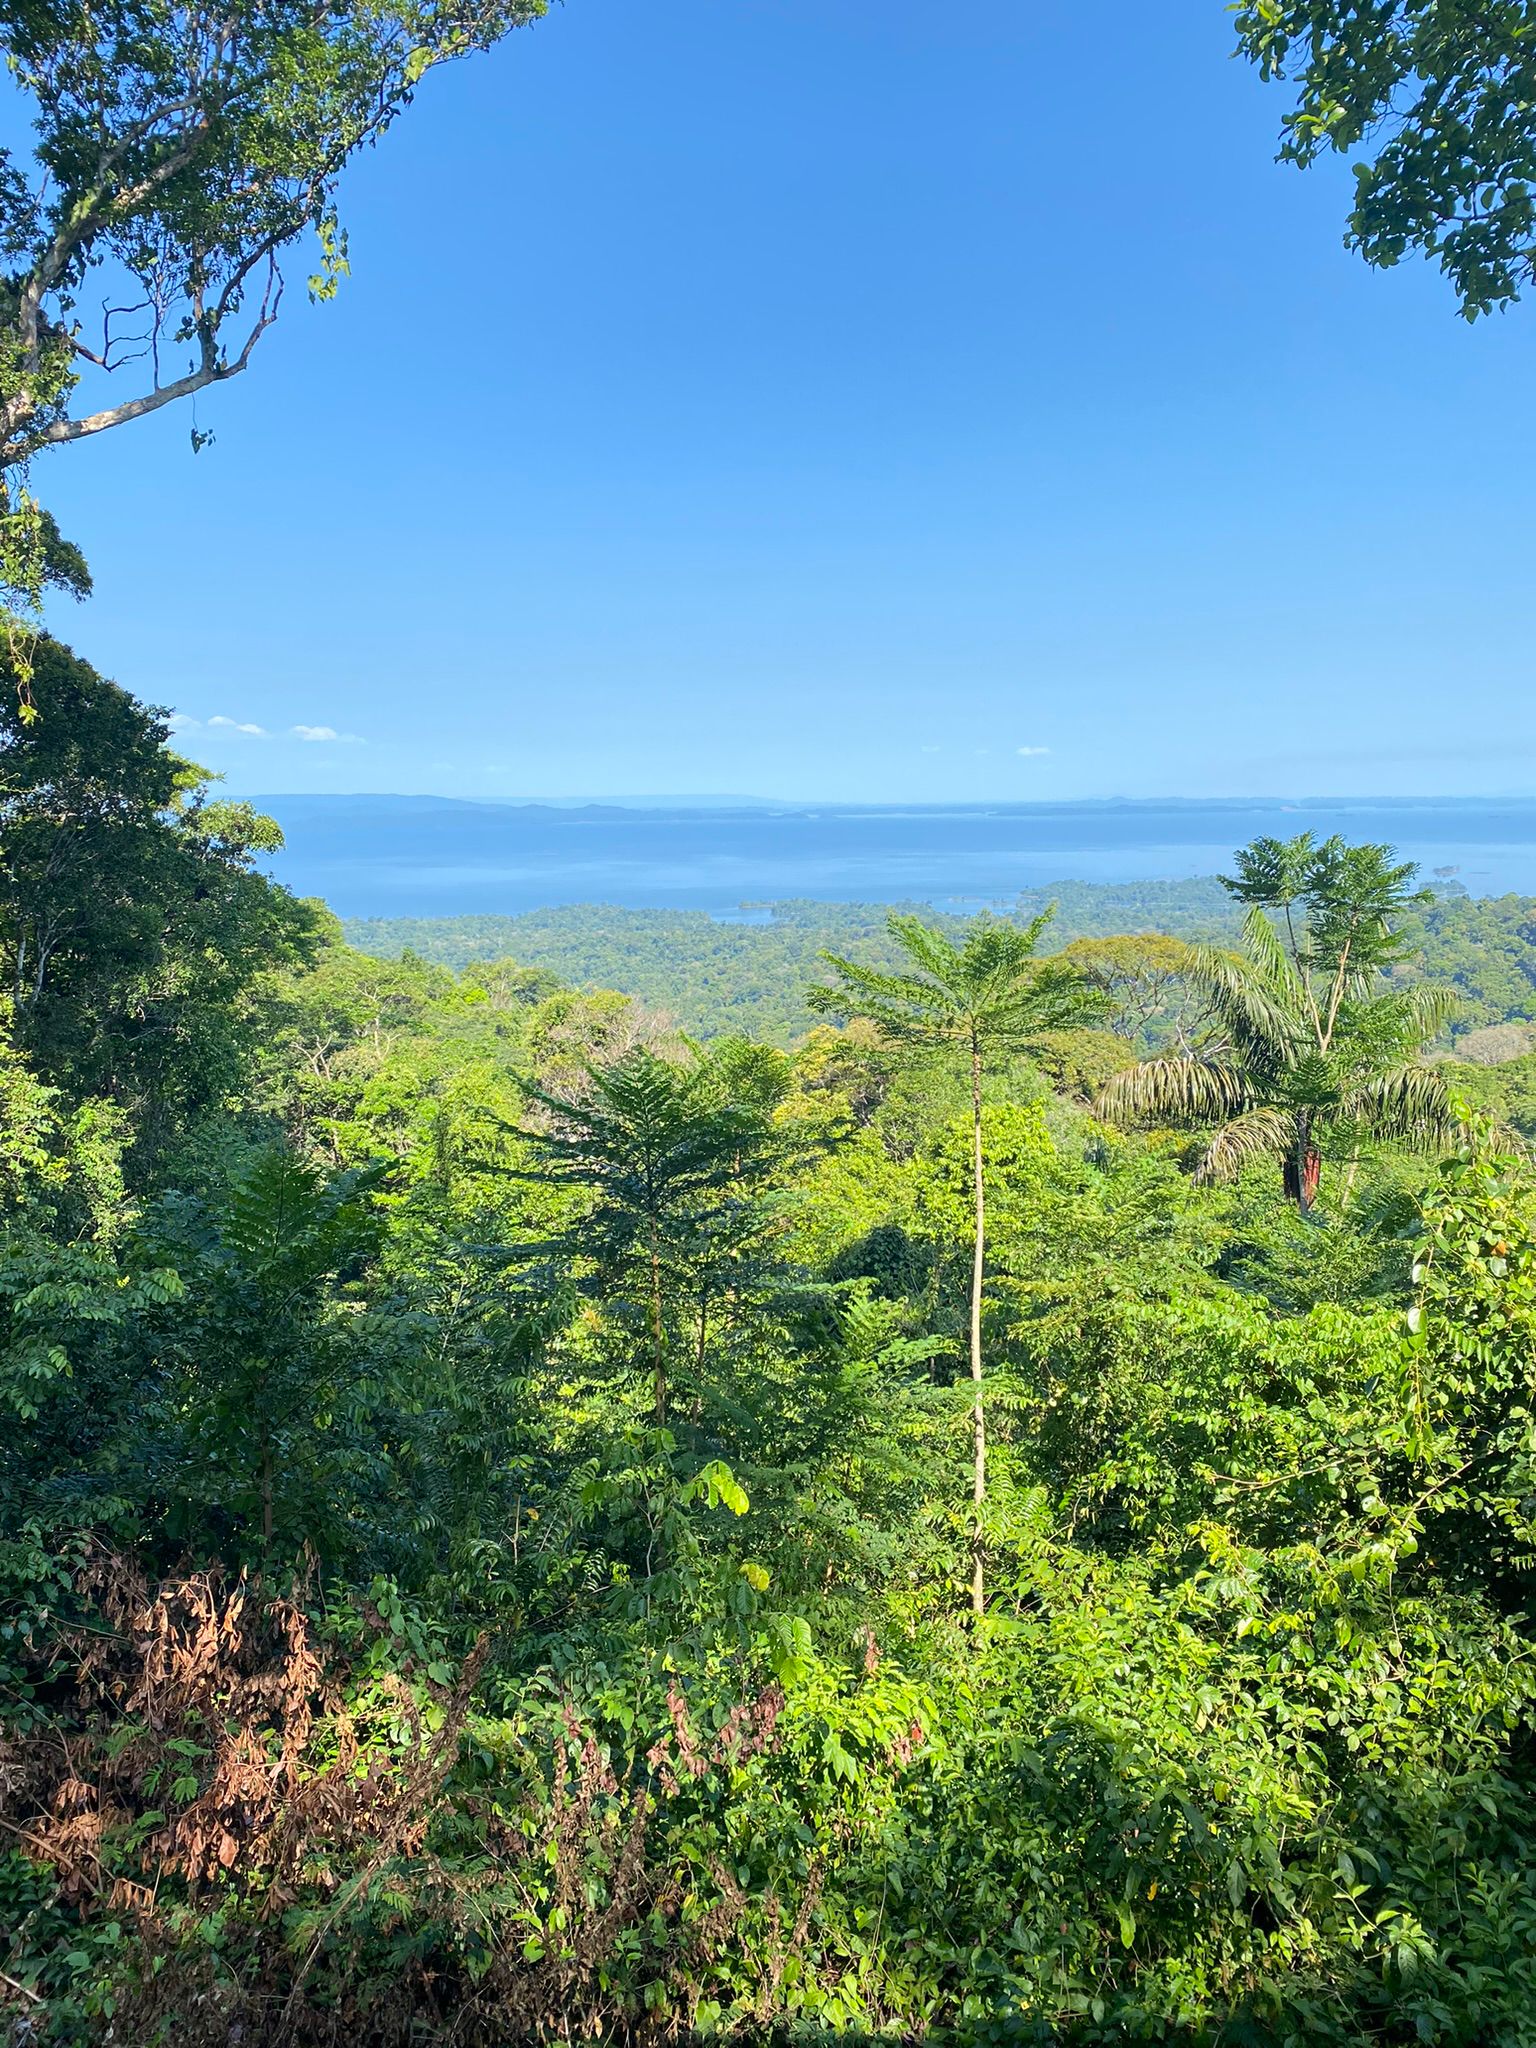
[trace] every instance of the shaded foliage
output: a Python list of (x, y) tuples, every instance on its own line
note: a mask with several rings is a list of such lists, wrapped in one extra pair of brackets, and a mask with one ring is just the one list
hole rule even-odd
[(24, 720), (13, 692), (0, 691), (0, 967), (12, 1005), (16, 1040), (43, 1079), (77, 1102), (91, 1097), (117, 1102), (131, 1113), (135, 1144), (149, 1155), (238, 1084), (260, 1028), (249, 994), (262, 971), (304, 956), (310, 920), (300, 905), (258, 872), (256, 857), (281, 842), (274, 827), (244, 805), (213, 801), (202, 774), (168, 751), (165, 721), (51, 639), (36, 650), (34, 672), (49, 695), (49, 717)]

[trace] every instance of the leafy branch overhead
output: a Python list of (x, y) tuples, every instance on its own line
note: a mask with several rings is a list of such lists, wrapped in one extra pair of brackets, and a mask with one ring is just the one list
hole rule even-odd
[[(335, 212), (336, 178), (352, 156), (384, 135), (430, 68), (490, 46), (509, 30), (544, 13), (545, 0), (383, 0), (383, 5), (315, 5), (313, 0), (237, 0), (229, 7), (167, 5), (165, 0), (117, 0), (106, 8), (7, 0), (0, 17), (13, 75), (31, 107), (36, 137), (30, 162), (12, 148), (0, 160), (0, 229), (10, 267), (0, 301), (0, 467), (126, 422), (242, 371), (279, 310), (283, 252), (308, 229), (318, 235), (319, 261), (310, 292), (328, 297), (346, 268), (346, 243)], [(74, 401), (89, 372), (125, 377), (130, 393), (84, 409)], [(100, 279), (100, 310), (86, 306), (88, 285)]]
[(1347, 227), (1348, 243), (1374, 265), (1391, 267), (1415, 249), (1439, 261), (1469, 319), (1516, 300), (1531, 282), (1536, 254), (1536, 6), (1528, 0), (1280, 0), (1246, 0), (1236, 10), (1239, 46), (1267, 79), (1292, 82), (1296, 103), (1284, 122), (1281, 159), (1305, 167), (1334, 151), (1354, 157), (1355, 189)]
[(84, 564), (69, 558), (27, 481), (32, 456), (138, 419), (242, 373), (282, 306), (286, 252), (307, 232), (317, 237), (310, 296), (329, 299), (348, 267), (346, 237), (336, 210), (337, 179), (351, 158), (383, 137), (431, 68), (488, 47), (545, 11), (547, 0), (240, 0), (224, 7), (156, 0), (110, 0), (104, 9), (78, 0), (5, 0), (0, 18), (11, 74), (34, 130), (30, 149), (0, 148), (0, 600), (24, 704), (31, 684), (25, 633), (49, 581), (81, 586)]

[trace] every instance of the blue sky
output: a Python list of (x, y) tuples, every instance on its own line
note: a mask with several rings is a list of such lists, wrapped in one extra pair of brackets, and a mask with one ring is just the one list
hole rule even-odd
[(245, 378), (197, 402), (217, 444), (194, 459), (185, 407), (40, 460), (34, 482), (93, 563), (98, 595), (55, 627), (120, 682), (190, 719), (185, 746), (240, 791), (397, 790), (508, 798), (650, 791), (921, 799), (1242, 793), (1501, 793), (1536, 789), (1530, 607), (1536, 425), (1529, 403), (1536, 303), (1469, 328), (1431, 269), (1373, 273), (1341, 248), (1347, 169), (1300, 175), (1272, 162), (1284, 98), (1233, 59), (1222, 0), (1151, 9), (1141, 0), (975, 0), (958, 10), (903, 0), (571, 0), (490, 57), (439, 75), (342, 191), (355, 274), (328, 308), (290, 300)]

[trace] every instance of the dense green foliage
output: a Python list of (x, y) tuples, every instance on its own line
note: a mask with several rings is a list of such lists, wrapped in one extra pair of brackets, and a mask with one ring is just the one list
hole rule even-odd
[[(887, 907), (793, 901), (760, 907), (751, 914), (765, 922), (723, 922), (702, 911), (671, 912), (578, 905), (512, 917), (347, 920), (344, 927), (349, 943), (387, 958), (406, 952), (459, 970), (476, 961), (513, 957), (580, 987), (622, 987), (699, 1035), (744, 1034), (786, 1047), (810, 1029), (815, 1017), (804, 998), (821, 952), (830, 950), (873, 966), (895, 966), (900, 953), (886, 930)], [(1536, 901), (1517, 896), (1475, 900), (1457, 892), (1406, 914), (1402, 928), (1413, 953), (1398, 975), (1453, 987), (1458, 999), (1453, 1031), (1467, 1031), (1504, 1021), (1536, 1017)], [(1067, 881), (1019, 897), (1011, 914), (1025, 921), (1055, 906), (1045, 948), (1126, 934), (1165, 934), (1192, 941), (1231, 944), (1239, 935), (1241, 914), (1214, 879), (1105, 886)], [(938, 916), (932, 922), (953, 933), (963, 922)]]
[(206, 777), (166, 749), (167, 725), (53, 641), (44, 639), (31, 656), (35, 675), (49, 695), (50, 717), (29, 720), (14, 691), (0, 706), (0, 985), (10, 1001), (17, 1042), (42, 1078), (73, 1100), (107, 1098), (131, 1110), (136, 1141), (158, 1144), (237, 1084), (256, 1024), (246, 993), (259, 968), (299, 957), (308, 941), (312, 918), (255, 872), (254, 859), (279, 843), (274, 826), (243, 804), (211, 800)]
[[(284, 251), (317, 230), (319, 299), (346, 271), (335, 179), (405, 106), (424, 73), (543, 13), (543, 0), (197, 7), (13, 0), (4, 33), (33, 146), (0, 154), (0, 630), (0, 2034), (11, 2048), (721, 2040), (1185, 2043), (1190, 2048), (1536, 2048), (1536, 1167), (1536, 905), (1419, 894), (1389, 848), (1257, 841), (1227, 881), (1059, 886), (980, 919), (782, 903), (763, 921), (598, 909), (343, 927), (263, 876), (277, 830), (172, 751), (166, 722), (32, 627), (45, 584), (83, 594), (89, 573), (27, 488), (30, 459), (239, 374), (278, 312)], [(1532, 267), (1531, 5), (1249, 0), (1235, 11), (1246, 53), (1299, 84), (1287, 155), (1366, 146), (1350, 233), (1374, 262), (1427, 247), (1473, 313), (1516, 296)]]
[[(1418, 1153), (1366, 1118), (1304, 1215), (1263, 1157), (1214, 1186), (1196, 1171), (1210, 1130), (1114, 1129), (1088, 1106), (1108, 1078), (1143, 1059), (1243, 1057), (1271, 1085), (1254, 1028), (1329, 990), (1357, 910), (1338, 1014), (1380, 1049), (1371, 1017), (1427, 1017), (1421, 920), (1503, 919), (1502, 906), (1410, 906), (1372, 849), (1310, 868), (1290, 954), (1234, 956), (1202, 994), (1183, 939), (1110, 934), (1041, 955), (1029, 923), (863, 926), (864, 960), (812, 961), (819, 924), (788, 921), (822, 1010), (788, 1049), (718, 1033), (701, 1047), (632, 994), (569, 988), (526, 954), (465, 968), (361, 953), (254, 872), (259, 820), (217, 830), (154, 719), (58, 650), (58, 716), (7, 733), (1, 939), (11, 983), (0, 1077), (0, 2023), (27, 2042), (427, 2041), (854, 2034), (968, 2040), (1536, 2044), (1536, 1702), (1528, 1605), (1535, 1537), (1536, 1179), (1513, 1134), (1464, 1106), (1451, 1149)], [(1531, 1091), (1525, 1061), (1412, 1068), (1521, 1124)], [(1257, 847), (1239, 871), (1266, 931), (1285, 924)], [(47, 959), (34, 952), (49, 861)]]

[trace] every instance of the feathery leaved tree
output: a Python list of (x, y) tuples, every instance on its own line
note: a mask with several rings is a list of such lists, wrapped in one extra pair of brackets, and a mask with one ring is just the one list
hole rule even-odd
[(388, 1461), (379, 1425), (382, 1413), (396, 1420), (405, 1391), (388, 1383), (395, 1355), (358, 1313), (337, 1314), (338, 1278), (366, 1261), (378, 1241), (380, 1222), (371, 1200), (386, 1170), (382, 1163), (329, 1176), (279, 1144), (255, 1152), (213, 1199), (171, 1193), (147, 1214), (145, 1247), (185, 1281), (188, 1311), (170, 1315), (155, 1344), (165, 1405), (159, 1416), (175, 1475), (173, 1520), (182, 1534), (215, 1530), (247, 1560), (314, 1544), (332, 1555), (357, 1532), (363, 1500), (383, 1498)]
[(986, 1499), (986, 1432), (981, 1331), (986, 1239), (986, 1207), (982, 1107), (983, 1078), (991, 1061), (1038, 1050), (1049, 1034), (1082, 1024), (1103, 1002), (1078, 968), (1058, 957), (1037, 958), (1037, 944), (1055, 912), (1052, 907), (1024, 927), (980, 919), (959, 946), (914, 915), (892, 914), (887, 928), (913, 964), (913, 972), (880, 971), (829, 953), (822, 955), (838, 977), (836, 984), (812, 988), (807, 1001), (817, 1012), (869, 1019), (894, 1043), (959, 1055), (967, 1065), (971, 1093), (974, 1238), (969, 1310), (969, 1358), (972, 1383), (973, 1473), (972, 1609), (979, 1616), (985, 1607), (985, 1562), (982, 1514)]
[(589, 1067), (586, 1099), (559, 1096), (525, 1083), (525, 1093), (544, 1118), (523, 1132), (537, 1159), (539, 1178), (589, 1191), (591, 1204), (567, 1237), (539, 1249), (562, 1249), (591, 1261), (603, 1289), (630, 1289), (645, 1305), (656, 1425), (667, 1421), (669, 1382), (669, 1298), (708, 1284), (708, 1270), (730, 1260), (754, 1230), (756, 1196), (777, 1149), (771, 1118), (757, 1089), (740, 1084), (727, 1058), (697, 1057), (687, 1064), (669, 1061), (641, 1046), (608, 1067)]
[(1099, 1113), (1116, 1122), (1160, 1121), (1213, 1129), (1196, 1172), (1203, 1181), (1227, 1181), (1255, 1156), (1279, 1158), (1285, 1194), (1307, 1214), (1319, 1190), (1323, 1138), (1335, 1135), (1354, 1147), (1369, 1135), (1429, 1146), (1449, 1138), (1455, 1125), (1443, 1076), (1422, 1061), (1422, 1051), (1454, 1014), (1454, 996), (1440, 987), (1391, 989), (1382, 971), (1407, 957), (1394, 928), (1400, 912), (1425, 899), (1412, 888), (1415, 869), (1378, 844), (1350, 847), (1336, 837), (1320, 844), (1305, 833), (1287, 842), (1262, 837), (1236, 855), (1238, 875), (1221, 879), (1233, 897), (1250, 905), (1240, 953), (1197, 946), (1186, 949), (1185, 975), (1205, 997), (1215, 1024), (1205, 1047), (1181, 1056), (1149, 1059), (1111, 1078), (1099, 1096)]

